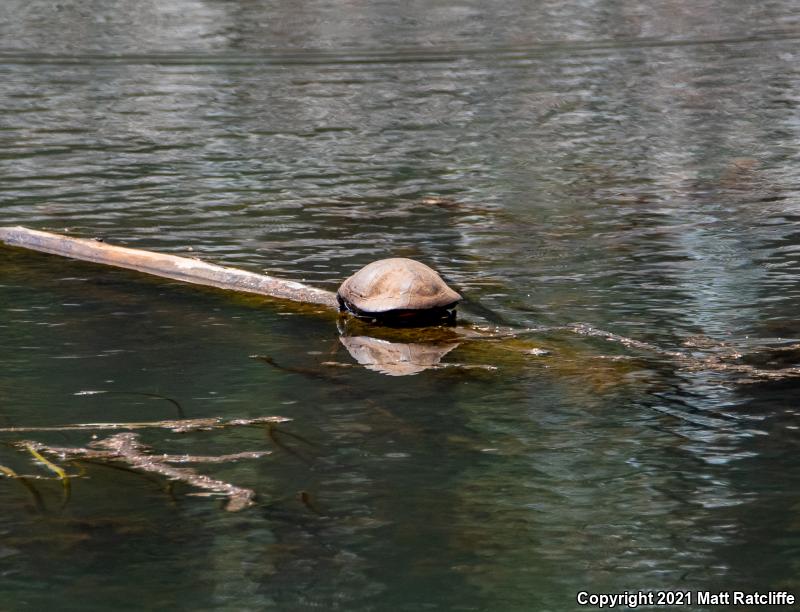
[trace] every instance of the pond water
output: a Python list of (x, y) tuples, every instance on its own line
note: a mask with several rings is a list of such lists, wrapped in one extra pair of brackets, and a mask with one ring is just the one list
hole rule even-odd
[[(797, 410), (800, 277), (800, 17), (790, 0), (671, 2), (574, 1), (295, 2), (5, 0), (0, 7), (0, 225), (18, 224), (261, 271), (331, 289), (361, 265), (386, 256), (409, 256), (431, 264), (468, 298), (464, 316), (480, 324), (534, 329), (516, 340), (446, 344), (440, 366), (402, 377), (361, 366), (340, 340), (335, 319), (301, 312), (287, 304), (237, 296), (42, 255), (0, 250), (0, 426), (42, 428), (71, 424), (211, 417), (234, 419), (278, 415), (292, 419), (272, 430), (254, 426), (179, 433), (154, 427), (137, 433), (157, 453), (211, 455), (271, 449), (267, 458), (194, 465), (196, 471), (256, 491), (256, 506), (226, 513), (224, 498), (116, 464), (54, 460), (72, 475), (69, 490), (15, 441), (81, 447), (114, 431), (0, 431), (0, 464), (30, 479), (0, 478), (0, 608), (11, 610), (570, 610), (579, 591), (672, 590), (789, 590), (800, 596), (800, 478)], [(623, 342), (575, 332), (605, 329)]]

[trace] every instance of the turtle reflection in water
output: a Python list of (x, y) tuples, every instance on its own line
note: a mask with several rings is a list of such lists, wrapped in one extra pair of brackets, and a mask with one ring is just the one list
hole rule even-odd
[(437, 366), (445, 355), (458, 346), (458, 343), (447, 343), (443, 344), (429, 343), (407, 343), (393, 342), (368, 336), (340, 336), (340, 342), (357, 362), (370, 370), (391, 376), (401, 376), (412, 375)]

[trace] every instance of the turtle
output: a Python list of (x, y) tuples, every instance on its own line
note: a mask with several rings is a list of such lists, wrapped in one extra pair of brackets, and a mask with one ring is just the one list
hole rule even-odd
[(416, 260), (405, 258), (390, 258), (372, 262), (359, 270), (343, 282), (336, 293), (340, 311), (350, 313), (359, 318), (387, 324), (412, 325), (428, 325), (455, 321), (455, 307), (462, 298), (459, 294), (450, 288), (432, 268)]

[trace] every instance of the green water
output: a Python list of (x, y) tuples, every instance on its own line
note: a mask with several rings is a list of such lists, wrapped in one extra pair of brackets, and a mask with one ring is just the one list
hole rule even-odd
[[(800, 24), (794, 2), (437, 2), (221, 2), (212, 0), (69, 2), (5, 0), (0, 8), (0, 225), (23, 225), (261, 271), (331, 289), (361, 265), (386, 256), (412, 256), (434, 266), (468, 299), (465, 317), (519, 328), (584, 324), (701, 359), (727, 348), (761, 369), (792, 368), (798, 361), (800, 277)], [(568, 331), (529, 333), (523, 342), (549, 349), (549, 355), (526, 355), (505, 343), (461, 343), (442, 356), (440, 366), (398, 378), (363, 366), (346, 350), (333, 319), (298, 313), (290, 305), (239, 297), (61, 259), (0, 250), (0, 427), (47, 427), (76, 423), (279, 415), (293, 419), (271, 434), (262, 426), (183, 433), (151, 428), (137, 432), (155, 453), (210, 455), (271, 449), (266, 458), (192, 466), (199, 472), (256, 491), (257, 505), (238, 513), (186, 484), (99, 463), (56, 462), (73, 475), (70, 490), (14, 442), (26, 439), (57, 446), (85, 446), (108, 431), (0, 432), (0, 465), (39, 479), (0, 479), (0, 610), (572, 610), (577, 592), (787, 590), (800, 596), (797, 380), (789, 375), (761, 382)]]

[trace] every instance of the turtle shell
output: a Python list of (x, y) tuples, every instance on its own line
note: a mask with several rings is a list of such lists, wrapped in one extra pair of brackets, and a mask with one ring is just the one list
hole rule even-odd
[(461, 295), (449, 288), (435, 271), (426, 265), (414, 260), (405, 258), (391, 258), (373, 262), (362, 268), (342, 283), (337, 293), (340, 307), (361, 316), (384, 315), (391, 313), (421, 313), (452, 309), (461, 299)]

